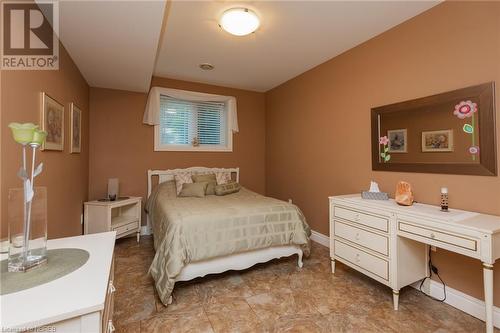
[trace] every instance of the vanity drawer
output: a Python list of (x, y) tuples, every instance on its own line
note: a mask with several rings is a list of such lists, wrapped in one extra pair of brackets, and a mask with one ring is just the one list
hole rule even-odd
[(387, 281), (388, 281), (389, 277), (389, 264), (387, 261), (370, 254), (366, 252), (346, 244), (338, 240), (334, 241), (335, 256), (340, 258), (344, 260), (353, 265), (361, 268)]
[(386, 256), (388, 256), (389, 252), (388, 237), (354, 227), (344, 223), (338, 221), (334, 221), (334, 235), (362, 246)]
[(410, 234), (415, 235), (434, 240), (437, 243), (443, 243), (448, 245), (452, 245), (463, 248), (468, 250), (477, 251), (478, 247), (478, 240), (461, 235), (449, 232), (441, 231), (429, 227), (418, 226), (407, 222), (399, 221), (398, 224), (398, 230)]
[(334, 208), (334, 216), (340, 218), (367, 226), (381, 231), (388, 232), (388, 219), (361, 212), (348, 209), (336, 206)]

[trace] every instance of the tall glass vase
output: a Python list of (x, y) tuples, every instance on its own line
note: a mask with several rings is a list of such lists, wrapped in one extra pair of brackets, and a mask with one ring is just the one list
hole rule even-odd
[(47, 262), (46, 250), (47, 232), (47, 191), (46, 187), (35, 187), (33, 200), (25, 204), (23, 188), (9, 189), (8, 202), (9, 249), (8, 260), (8, 272), (23, 272), (39, 266)]

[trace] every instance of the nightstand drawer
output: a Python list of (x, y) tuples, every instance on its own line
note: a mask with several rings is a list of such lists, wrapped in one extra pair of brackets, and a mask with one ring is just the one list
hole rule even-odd
[(128, 232), (132, 230), (136, 230), (140, 227), (138, 225), (139, 221), (138, 220), (127, 224), (116, 227), (112, 227), (112, 230), (116, 231), (118, 236), (124, 233)]
[(348, 265), (353, 266), (353, 268), (359, 267), (387, 281), (388, 281), (389, 277), (389, 265), (388, 261), (382, 259), (356, 248), (346, 244), (338, 240), (334, 241), (335, 256), (346, 261)]
[(386, 218), (380, 217), (365, 213), (344, 208), (336, 206), (334, 208), (334, 216), (369, 227), (386, 232), (388, 232), (388, 219)]
[(334, 235), (362, 246), (386, 256), (388, 256), (389, 252), (389, 246), (388, 237), (354, 227), (344, 223), (338, 221), (334, 221)]
[[(433, 240), (433, 241), (437, 243), (442, 243), (448, 245), (452, 245), (469, 250), (477, 251), (478, 245), (478, 240), (461, 235), (452, 233), (450, 232), (437, 230), (430, 227), (426, 227), (414, 225), (410, 223), (399, 221), (398, 224), (398, 229), (399, 231)], [(439, 247), (438, 244), (435, 245)]]

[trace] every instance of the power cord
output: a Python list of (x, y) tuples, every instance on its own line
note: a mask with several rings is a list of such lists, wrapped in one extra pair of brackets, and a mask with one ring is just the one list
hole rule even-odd
[[(423, 294), (436, 301), (443, 302), (446, 300), (446, 285), (440, 276), (438, 272), (438, 268), (432, 264), (431, 255), (431, 248), (429, 245), (429, 253), (428, 257), (429, 257), (428, 263), (429, 271), (429, 276), (428, 276), (423, 279), (422, 280), (420, 284), (419, 289)], [(443, 291), (444, 297), (441, 299), (432, 296), (426, 293), (422, 290), (422, 287), (424, 283), (427, 279), (431, 279), (431, 278), (434, 273), (438, 278), (443, 286)]]

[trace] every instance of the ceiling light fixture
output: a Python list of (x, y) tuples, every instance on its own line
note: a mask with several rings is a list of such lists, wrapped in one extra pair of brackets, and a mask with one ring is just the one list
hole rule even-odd
[(244, 36), (252, 33), (256, 31), (260, 25), (260, 21), (257, 15), (252, 11), (246, 8), (232, 8), (224, 12), (219, 22), (220, 27), (231, 34), (238, 36)]
[(208, 63), (203, 63), (198, 66), (203, 70), (210, 71), (208, 70), (213, 70), (214, 68), (214, 66)]

